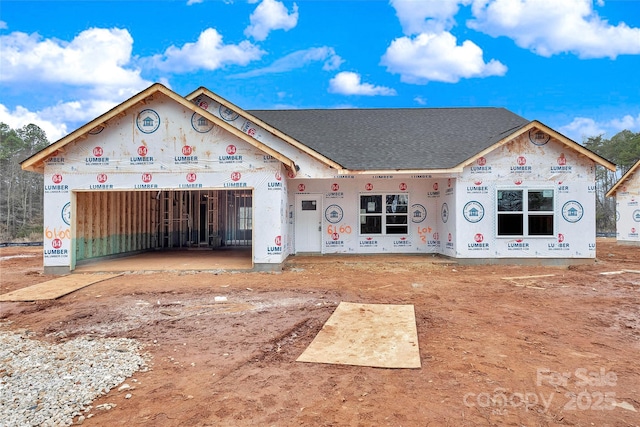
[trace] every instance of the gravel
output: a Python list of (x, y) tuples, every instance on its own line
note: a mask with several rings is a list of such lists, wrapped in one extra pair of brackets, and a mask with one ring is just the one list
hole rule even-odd
[(33, 333), (28, 332), (0, 331), (0, 426), (67, 426), (72, 424), (74, 417), (84, 416), (91, 408), (92, 401), (120, 384), (138, 370), (147, 370), (145, 359), (141, 354), (142, 344), (132, 339), (120, 338), (96, 338), (84, 336), (58, 344), (52, 344), (30, 338)]

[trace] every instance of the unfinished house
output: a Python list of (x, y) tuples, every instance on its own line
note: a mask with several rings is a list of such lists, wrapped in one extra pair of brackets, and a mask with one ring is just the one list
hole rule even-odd
[(614, 170), (614, 165), (538, 121), (530, 121), (502, 108), (386, 109), (245, 111), (202, 87), (184, 98), (160, 84), (155, 84), (24, 161), (22, 168), (45, 174), (44, 271), (65, 274), (81, 263), (149, 251), (210, 250), (211, 257), (224, 250), (242, 250), (253, 270), (278, 270), (288, 256), (299, 254), (438, 254), (466, 262), (583, 262), (595, 258), (595, 164)]
[(618, 244), (640, 245), (640, 161), (639, 159), (606, 194), (607, 197), (616, 197), (616, 235)]

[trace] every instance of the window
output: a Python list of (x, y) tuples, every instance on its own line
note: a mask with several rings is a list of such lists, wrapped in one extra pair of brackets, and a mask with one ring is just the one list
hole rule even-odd
[(408, 194), (371, 195), (360, 195), (360, 234), (378, 234), (387, 235), (408, 234)]
[(304, 211), (315, 211), (317, 208), (316, 204), (316, 200), (302, 200), (301, 205), (301, 209)]
[(554, 191), (550, 189), (520, 189), (516, 190), (506, 189), (497, 191), (497, 236), (554, 236)]
[(238, 207), (238, 228), (241, 230), (252, 230), (252, 207)]

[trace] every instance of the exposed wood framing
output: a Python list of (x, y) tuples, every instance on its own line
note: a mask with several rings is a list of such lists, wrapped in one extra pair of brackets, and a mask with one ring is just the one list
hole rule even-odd
[(77, 192), (75, 207), (75, 217), (79, 219), (75, 224), (75, 256), (78, 261), (93, 258), (150, 249), (154, 248), (157, 240), (153, 235), (155, 222), (153, 216), (157, 210), (154, 206), (156, 202), (155, 192), (147, 191), (118, 191), (114, 192)]

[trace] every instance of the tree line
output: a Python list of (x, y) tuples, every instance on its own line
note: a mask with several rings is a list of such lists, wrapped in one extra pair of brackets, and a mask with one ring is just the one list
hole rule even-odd
[(45, 132), (39, 127), (33, 124), (27, 125), (19, 129), (11, 129), (6, 123), (0, 123), (0, 223), (0, 242), (7, 242), (24, 240), (31, 241), (42, 241), (43, 225), (43, 175), (21, 170), (20, 162), (49, 145)]
[(616, 233), (616, 203), (615, 198), (606, 198), (606, 194), (611, 188), (640, 158), (640, 132), (636, 133), (627, 130), (623, 130), (615, 135), (610, 139), (606, 139), (601, 135), (587, 138), (584, 142), (584, 146), (604, 158), (617, 165), (617, 172), (610, 171), (600, 166), (596, 166), (596, 229), (598, 233)]
[[(20, 162), (49, 145), (45, 132), (33, 123), (18, 129), (12, 129), (6, 124), (0, 122), (0, 214), (2, 219), (0, 225), (0, 242), (7, 242), (19, 240), (42, 240), (43, 224), (43, 175), (21, 170)], [(597, 166), (596, 173), (596, 228), (598, 233), (614, 233), (616, 229), (615, 219), (616, 207), (614, 199), (605, 197), (606, 193), (615, 183), (640, 157), (640, 132), (635, 133), (625, 129), (608, 139), (601, 135), (587, 138), (583, 143), (586, 148), (616, 164), (619, 168), (616, 173)]]

